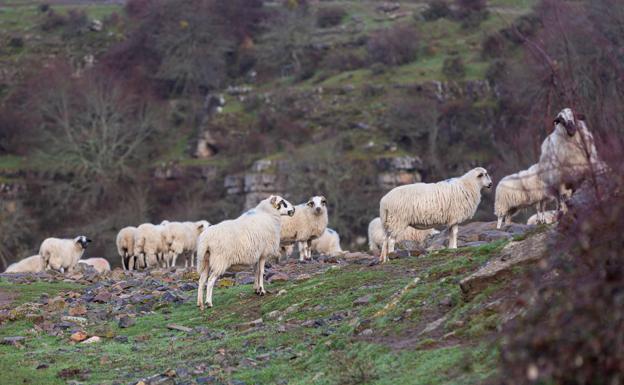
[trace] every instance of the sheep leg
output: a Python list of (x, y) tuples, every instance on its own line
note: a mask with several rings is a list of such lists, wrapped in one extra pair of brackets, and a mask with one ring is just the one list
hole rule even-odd
[(451, 249), (457, 249), (457, 245), (458, 225), (457, 224), (450, 226), (449, 233), (449, 246), (447, 246)]
[(299, 261), (302, 262), (304, 261), (306, 254), (304, 242), (298, 242), (299, 256)]
[(204, 310), (203, 298), (204, 292), (204, 286), (208, 278), (208, 272), (209, 271), (205, 270), (201, 272), (198, 285), (197, 304), (198, 308), (199, 306), (202, 311)]
[(216, 272), (211, 272), (210, 276), (207, 283), (206, 284), (206, 300), (205, 302), (208, 307), (213, 307), (212, 300), (212, 298), (213, 288), (218, 278), (218, 274), (214, 273)]
[(263, 296), (267, 293), (266, 292), (263, 285), (264, 267), (266, 259), (263, 255), (259, 260), (257, 264), (257, 276), (256, 274), (258, 286), (255, 291), (257, 295)]
[(127, 270), (126, 263), (127, 253), (124, 253), (121, 257), (121, 261), (122, 267), (124, 271)]
[(389, 236), (388, 239), (388, 253), (391, 253), (395, 251), (395, 246), (396, 242), (394, 238), (391, 236)]
[(175, 253), (172, 253), (171, 266), (175, 266), (177, 262), (177, 257), (178, 259), (179, 254)]
[(380, 254), (379, 258), (379, 262), (381, 263), (385, 263), (387, 260), (388, 249), (389, 243), (389, 235), (385, 235)]
[(498, 217), (497, 222), (497, 227), (495, 228), (500, 229), (501, 229), (503, 222), (505, 218), (505, 217), (506, 216), (502, 215)]
[(311, 242), (313, 241), (309, 240), (306, 243), (306, 253), (307, 251), (306, 259), (310, 260), (312, 259)]

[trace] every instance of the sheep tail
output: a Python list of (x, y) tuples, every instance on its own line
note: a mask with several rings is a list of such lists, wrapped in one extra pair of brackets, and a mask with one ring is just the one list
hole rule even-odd
[(387, 224), (386, 222), (388, 218), (388, 210), (384, 208), (380, 210), (380, 217), (382, 229), (385, 235), (386, 233), (387, 235)]
[(206, 246), (201, 243), (198, 245), (197, 252), (197, 262), (196, 264), (197, 268), (197, 272), (200, 274), (206, 269), (209, 267), (209, 263), (210, 253), (208, 249), (207, 244)]

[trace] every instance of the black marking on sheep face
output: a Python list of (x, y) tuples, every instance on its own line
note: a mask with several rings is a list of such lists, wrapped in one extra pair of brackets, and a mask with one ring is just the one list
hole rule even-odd
[(488, 188), (491, 188), (493, 184), (489, 175), (485, 169), (482, 169), (482, 171), (479, 171), (477, 175), (477, 178), (481, 181), (482, 185)]
[(76, 242), (81, 245), (82, 248), (85, 249), (87, 248), (88, 244), (92, 242), (93, 241), (85, 236), (79, 236)]

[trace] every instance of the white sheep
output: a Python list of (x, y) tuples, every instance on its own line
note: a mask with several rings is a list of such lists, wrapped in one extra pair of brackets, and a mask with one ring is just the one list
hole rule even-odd
[[(136, 262), (134, 256), (134, 241), (137, 229), (137, 228), (133, 226), (129, 226), (121, 229), (118, 234), (116, 238), (116, 243), (117, 249), (121, 259), (122, 267), (125, 270), (132, 270)], [(133, 263), (133, 266), (129, 266), (131, 259)]]
[(104, 258), (89, 258), (87, 259), (82, 259), (77, 262), (79, 263), (89, 265), (93, 267), (100, 274), (111, 270), (111, 268), (109, 262)]
[(311, 241), (311, 249), (316, 252), (325, 255), (336, 256), (342, 254), (343, 252), (340, 245), (340, 237), (338, 233), (334, 230), (330, 228), (326, 228), (322, 235), (318, 238)]
[(45, 268), (59, 271), (62, 273), (73, 270), (74, 266), (77, 264), (91, 240), (85, 236), (81, 235), (73, 239), (48, 238), (43, 241), (40, 247), (39, 254), (43, 260)]
[(282, 217), (281, 236), (281, 245), (288, 245), (294, 243), (298, 243), (299, 247), (300, 261), (307, 259), (311, 259), (311, 242), (322, 235), (326, 228), (328, 223), (327, 202), (324, 196), (314, 196), (307, 202), (295, 206), (295, 214), (291, 217)]
[(491, 188), (492, 182), (485, 168), (478, 167), (459, 177), (450, 179), (435, 183), (417, 183), (396, 187), (386, 194), (380, 201), (380, 216), (385, 235), (380, 256), (381, 263), (387, 261), (390, 243), (396, 241), (409, 226), (418, 229), (429, 229), (438, 226), (445, 226), (449, 228), (449, 248), (457, 248), (457, 233), (459, 224), (473, 217), (481, 200), (481, 189), (484, 187)]
[(195, 253), (197, 244), (197, 238), (206, 227), (210, 226), (209, 222), (203, 220), (195, 222), (169, 222), (165, 224), (162, 234), (164, 246), (168, 253), (167, 262), (168, 266), (175, 266), (179, 256), (183, 254), (187, 254), (186, 264), (188, 267), (189, 259), (193, 267), (193, 254)]
[(264, 265), (267, 258), (280, 256), (280, 230), (281, 224), (280, 217), (286, 215), (292, 216), (295, 212), (295, 208), (286, 200), (278, 196), (271, 196), (258, 204), (254, 210), (248, 212), (233, 220), (227, 220), (209, 227), (202, 232), (198, 238), (197, 257), (197, 270), (200, 275), (198, 290), (197, 305), (204, 310), (203, 295), (204, 285), (206, 289), (205, 303), (212, 308), (212, 290), (217, 279), (232, 265), (238, 264), (255, 265), (255, 276), (254, 289), (257, 294), (264, 295), (265, 291), (263, 283)]
[(558, 207), (564, 214), (567, 210), (565, 201), (587, 176), (593, 173), (603, 173), (606, 169), (605, 164), (599, 159), (593, 136), (585, 124), (585, 117), (580, 114), (574, 114), (570, 108), (564, 108), (556, 117), (554, 121), (554, 130), (543, 142), (541, 146), (541, 152), (539, 161), (541, 177), (550, 193), (558, 199)]
[(35, 273), (42, 272), (46, 269), (42, 258), (38, 255), (34, 255), (23, 259), (10, 265), (5, 271), (5, 273)]
[(147, 268), (151, 267), (158, 266), (159, 262), (163, 264), (166, 249), (163, 241), (162, 240), (162, 232), (164, 228), (164, 225), (155, 225), (148, 222), (137, 227), (134, 240), (134, 252), (135, 266), (140, 265)]
[[(396, 240), (390, 240), (389, 247), (389, 252), (394, 251), (394, 243), (408, 241), (415, 242), (420, 245), (421, 245), (430, 237), (440, 232), (435, 229), (428, 229), (424, 230), (416, 229), (412, 227), (408, 227)], [(380, 252), (385, 238), (385, 233), (379, 217), (375, 217), (369, 224), (368, 229), (368, 234), (369, 250), (375, 253)]]
[(503, 223), (507, 224), (511, 223), (511, 219), (520, 209), (535, 205), (538, 214), (543, 212), (548, 201), (552, 199), (548, 193), (547, 188), (540, 175), (539, 164), (535, 164), (528, 169), (506, 176), (500, 180), (496, 188), (495, 197), (494, 212), (497, 217), (497, 229), (501, 228)]
[(557, 222), (558, 212), (555, 210), (549, 210), (541, 213), (537, 213), (531, 216), (527, 221), (527, 225), (548, 224)]

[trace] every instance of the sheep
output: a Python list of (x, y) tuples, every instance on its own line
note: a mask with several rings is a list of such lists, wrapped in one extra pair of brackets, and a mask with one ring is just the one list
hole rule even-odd
[(186, 266), (191, 260), (191, 266), (193, 266), (192, 257), (196, 250), (197, 238), (206, 227), (210, 226), (209, 222), (203, 220), (196, 222), (168, 222), (164, 227), (162, 235), (165, 249), (168, 251), (168, 266), (176, 266), (177, 259), (180, 255), (185, 253), (189, 256), (186, 261)]
[(10, 265), (5, 271), (5, 273), (34, 273), (43, 272), (45, 268), (42, 258), (38, 255), (34, 255), (23, 259)]
[(59, 271), (63, 274), (66, 270), (71, 271), (81, 258), (88, 244), (93, 241), (82, 234), (81, 235), (73, 239), (48, 238), (43, 241), (40, 247), (39, 254), (43, 260), (45, 268)]
[(327, 202), (324, 196), (314, 196), (305, 203), (295, 206), (295, 213), (293, 217), (282, 217), (281, 236), (281, 244), (286, 245), (298, 242), (300, 255), (300, 261), (307, 259), (311, 259), (311, 242), (322, 235), (328, 223)]
[(330, 228), (326, 228), (322, 235), (318, 238), (311, 241), (311, 249), (316, 252), (322, 254), (326, 255), (335, 256), (342, 254), (342, 250), (340, 244), (340, 237), (338, 233), (334, 230)]
[(162, 237), (162, 232), (165, 225), (155, 225), (148, 222), (137, 227), (134, 239), (134, 254), (135, 266), (140, 262), (143, 267), (150, 267), (157, 266), (164, 255), (166, 251)]
[[(409, 226), (398, 238), (389, 245), (389, 252), (394, 251), (394, 242), (399, 242), (410, 241), (415, 242), (421, 245), (431, 236), (440, 232), (435, 229), (420, 230)], [(369, 223), (368, 232), (369, 250), (374, 253), (380, 252), (385, 238), (385, 234), (379, 217), (376, 217)]]
[(197, 242), (197, 271), (200, 275), (198, 289), (197, 306), (204, 310), (203, 294), (205, 285), (206, 291), (205, 303), (212, 308), (212, 290), (216, 281), (231, 265), (238, 264), (255, 265), (255, 275), (254, 290), (259, 295), (264, 295), (265, 291), (263, 283), (264, 265), (267, 258), (279, 256), (280, 248), (280, 240), (281, 216), (294, 216), (295, 208), (287, 201), (279, 196), (271, 196), (258, 204), (252, 213), (246, 213), (233, 220), (226, 220), (204, 230), (200, 235)]
[(598, 156), (593, 136), (586, 125), (584, 115), (576, 114), (569, 108), (565, 108), (554, 118), (554, 131), (542, 142), (539, 162), (540, 168), (540, 175), (550, 194), (557, 198), (559, 210), (565, 213), (567, 209), (565, 201), (587, 176), (588, 174), (604, 172), (607, 168)]
[(557, 222), (558, 218), (558, 214), (556, 210), (549, 210), (544, 212), (533, 214), (527, 221), (527, 225), (548, 224)]
[(538, 214), (544, 211), (545, 206), (548, 201), (552, 199), (548, 193), (546, 186), (540, 176), (539, 164), (535, 164), (528, 169), (506, 176), (500, 180), (496, 188), (495, 196), (494, 213), (497, 217), (497, 229), (501, 228), (503, 223), (507, 224), (511, 223), (511, 218), (521, 209), (533, 205), (535, 205)]
[(457, 239), (458, 225), (473, 216), (481, 200), (481, 191), (483, 187), (491, 188), (492, 182), (486, 170), (480, 166), (467, 172), (463, 176), (435, 183), (418, 183), (400, 186), (393, 189), (380, 200), (380, 216), (385, 235), (380, 257), (382, 263), (387, 261), (390, 243), (396, 241), (409, 226), (418, 229), (427, 229), (439, 226), (447, 226), (449, 230), (449, 249), (457, 248)]
[(82, 259), (77, 262), (79, 263), (89, 265), (93, 267), (100, 274), (111, 270), (111, 268), (109, 262), (104, 258), (89, 258), (87, 259)]
[(118, 252), (120, 256), (123, 270), (132, 270), (134, 266), (130, 267), (129, 263), (132, 258), (133, 263), (135, 263), (134, 252), (134, 241), (137, 228), (133, 226), (128, 226), (120, 230), (116, 238), (116, 244)]

